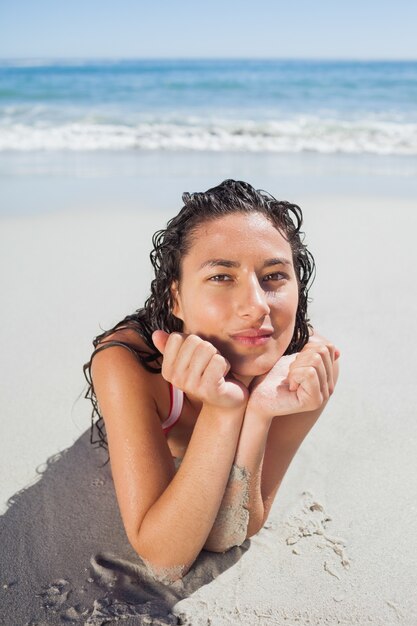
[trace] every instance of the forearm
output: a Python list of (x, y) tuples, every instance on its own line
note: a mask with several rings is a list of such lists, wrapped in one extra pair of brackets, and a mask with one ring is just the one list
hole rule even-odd
[(245, 417), (235, 459), (235, 463), (240, 467), (244, 467), (249, 475), (248, 501), (247, 508), (249, 512), (249, 519), (247, 531), (247, 536), (249, 537), (256, 533), (262, 527), (264, 515), (264, 509), (261, 491), (261, 481), (263, 461), (266, 445), (271, 424), (273, 418), (261, 418), (252, 410), (248, 410)]
[(135, 547), (142, 558), (151, 565), (154, 572), (162, 578), (174, 578), (184, 574), (189, 568), (203, 547), (213, 525), (223, 497), (235, 455), (243, 418), (243, 409), (229, 411), (203, 408), (199, 416), (182, 462), (177, 472), (153, 506), (148, 510), (139, 530)]
[(261, 492), (261, 483), (262, 463), (269, 430), (272, 420), (260, 419), (253, 411), (248, 410), (245, 415), (237, 447), (233, 466), (215, 523), (204, 547), (209, 550), (222, 552), (236, 545), (240, 545), (248, 537), (256, 533), (262, 526), (264, 515), (264, 510)]

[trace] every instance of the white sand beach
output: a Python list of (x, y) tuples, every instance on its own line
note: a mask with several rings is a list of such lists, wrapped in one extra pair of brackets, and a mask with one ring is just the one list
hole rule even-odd
[[(22, 191), (16, 181), (1, 201), (21, 206), (16, 212), (3, 205), (0, 223), (1, 443), (1, 518), (0, 623), (10, 626), (79, 623), (96, 625), (120, 622), (124, 624), (257, 625), (417, 625), (417, 432), (416, 389), (417, 247), (417, 198), (384, 193), (376, 186), (348, 193), (307, 188), (284, 198), (299, 203), (304, 212), (307, 241), (317, 262), (317, 277), (312, 290), (311, 319), (316, 328), (334, 341), (341, 351), (339, 383), (334, 396), (296, 455), (284, 479), (265, 527), (254, 537), (223, 555), (204, 552), (184, 579), (168, 587), (151, 580), (128, 543), (119, 514), (106, 455), (89, 444), (91, 404), (82, 397), (86, 388), (81, 366), (89, 359), (92, 338), (143, 304), (151, 277), (149, 255), (152, 233), (180, 208), (180, 192), (202, 190), (229, 176), (210, 178), (195, 173), (152, 180), (144, 193), (129, 192), (120, 180), (120, 198), (109, 195), (107, 204), (84, 194), (81, 184), (67, 194), (55, 179), (40, 178)], [(251, 179), (247, 169), (233, 174), (280, 197), (281, 187), (271, 171), (261, 181)], [(156, 195), (149, 196), (152, 181)]]

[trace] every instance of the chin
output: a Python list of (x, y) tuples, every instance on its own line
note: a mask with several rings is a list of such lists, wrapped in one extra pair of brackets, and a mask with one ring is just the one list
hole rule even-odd
[(245, 377), (252, 377), (261, 376), (269, 372), (276, 363), (280, 358), (281, 358), (282, 354), (278, 354), (273, 357), (259, 359), (258, 362), (242, 362), (242, 359), (237, 360), (231, 362), (231, 370), (234, 374)]

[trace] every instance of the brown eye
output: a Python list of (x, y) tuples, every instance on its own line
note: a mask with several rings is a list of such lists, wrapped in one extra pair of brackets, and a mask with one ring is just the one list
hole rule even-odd
[(283, 280), (288, 278), (288, 276), (287, 275), (280, 272), (276, 272), (267, 275), (263, 277), (263, 280), (267, 282), (274, 281), (278, 281)]
[(220, 275), (216, 275), (209, 278), (210, 281), (217, 282), (223, 282), (230, 281), (231, 279), (231, 277), (225, 274), (218, 274)]

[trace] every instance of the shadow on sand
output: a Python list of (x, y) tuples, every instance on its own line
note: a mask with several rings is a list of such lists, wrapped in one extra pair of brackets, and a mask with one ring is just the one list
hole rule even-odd
[(50, 458), (44, 466), (37, 469), (42, 479), (11, 497), (8, 510), (0, 519), (1, 552), (0, 623), (43, 626), (67, 623), (81, 623), (95, 626), (112, 623), (121, 619), (126, 626), (142, 624), (178, 624), (182, 622), (171, 611), (172, 607), (236, 563), (249, 547), (250, 541), (223, 554), (202, 551), (190, 572), (181, 580), (169, 586), (156, 581), (148, 574), (142, 561), (130, 546), (124, 530), (117, 503), (109, 464), (103, 465), (107, 458), (105, 451), (92, 448), (87, 430), (71, 447)]

